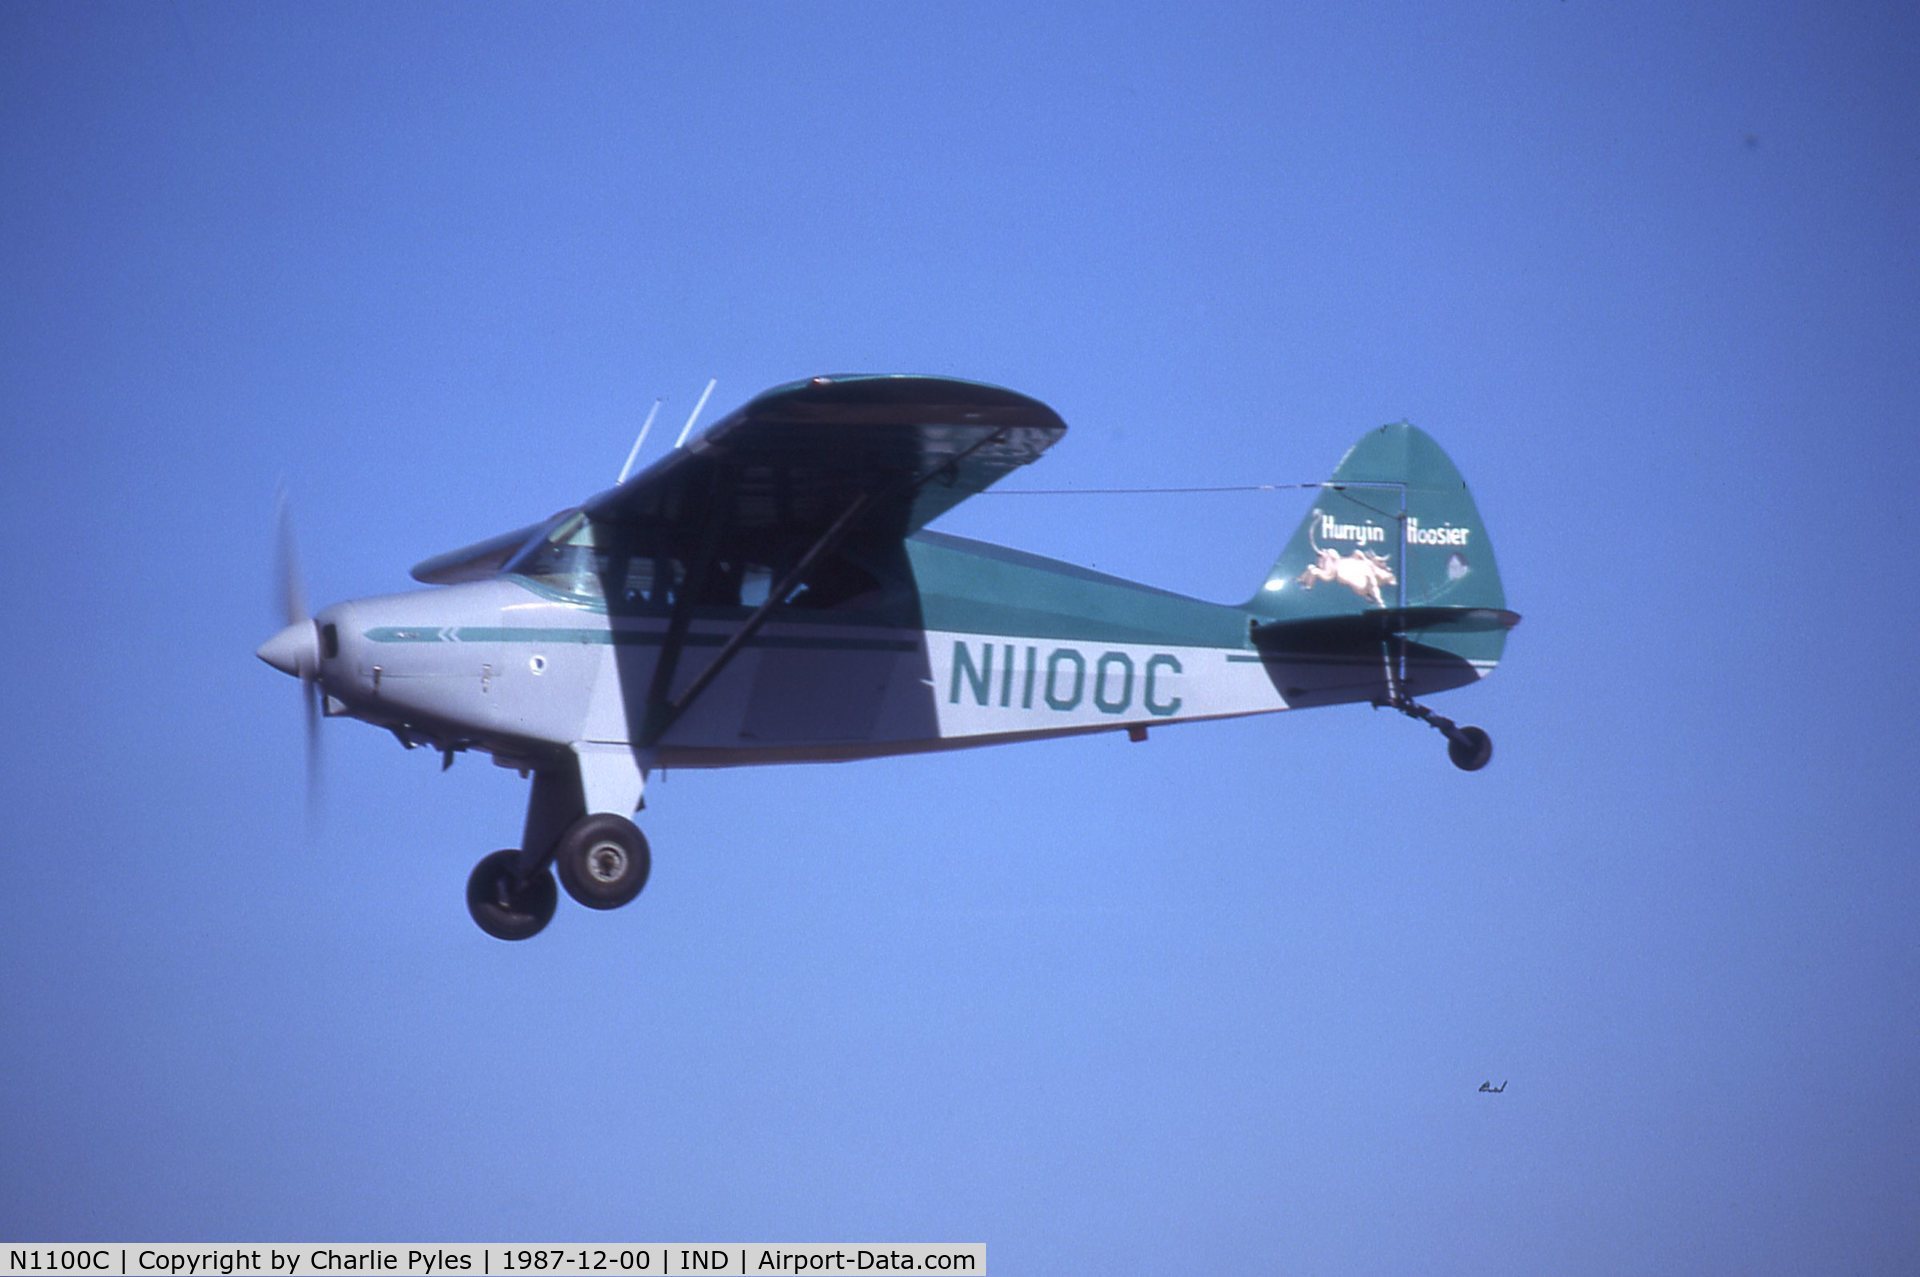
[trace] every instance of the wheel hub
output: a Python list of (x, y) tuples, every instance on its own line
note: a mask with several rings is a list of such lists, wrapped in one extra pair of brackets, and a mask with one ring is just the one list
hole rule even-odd
[(611, 842), (597, 843), (588, 853), (585, 859), (586, 870), (598, 883), (609, 884), (619, 881), (626, 871), (629, 857), (623, 847)]

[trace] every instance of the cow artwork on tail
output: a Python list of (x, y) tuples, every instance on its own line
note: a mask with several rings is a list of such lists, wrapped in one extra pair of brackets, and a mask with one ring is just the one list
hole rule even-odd
[[(1322, 523), (1329, 528), (1341, 527), (1331, 517), (1316, 509), (1309, 518), (1309, 538), (1317, 560), (1305, 568), (1296, 579), (1296, 583), (1309, 590), (1317, 583), (1336, 582), (1345, 586), (1361, 598), (1376, 607), (1385, 607), (1381, 586), (1397, 586), (1398, 580), (1388, 559), (1366, 547), (1358, 548), (1345, 555), (1320, 545), (1315, 534)], [(1384, 531), (1371, 527), (1364, 527), (1355, 531)]]

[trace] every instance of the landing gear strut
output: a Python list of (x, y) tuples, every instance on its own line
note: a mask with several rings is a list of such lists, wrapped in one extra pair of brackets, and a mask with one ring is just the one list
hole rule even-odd
[(1462, 726), (1416, 702), (1405, 691), (1403, 680), (1406, 651), (1404, 640), (1396, 637), (1383, 643), (1382, 652), (1386, 690), (1386, 696), (1374, 702), (1375, 706), (1391, 708), (1407, 716), (1426, 723), (1440, 732), (1447, 739), (1449, 760), (1460, 770), (1472, 772), (1485, 767), (1492, 757), (1493, 747), (1490, 736), (1477, 726)]

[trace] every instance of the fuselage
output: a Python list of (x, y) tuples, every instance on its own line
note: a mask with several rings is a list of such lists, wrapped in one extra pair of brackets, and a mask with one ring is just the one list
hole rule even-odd
[[(580, 740), (642, 748), (653, 766), (721, 766), (851, 759), (1276, 711), (1290, 707), (1252, 643), (1248, 613), (1025, 553), (924, 531), (904, 540), (904, 555), (869, 567), (852, 596), (809, 604), (805, 593), (779, 610), (657, 740), (645, 740), (646, 703), (670, 629), (672, 604), (637, 592), (611, 601), (603, 588), (518, 574), (338, 604), (319, 613), (320, 680), (331, 710), (392, 728), (406, 741), (448, 749), (478, 748), (529, 765)], [(750, 605), (694, 606), (673, 682), (689, 683), (742, 625)]]

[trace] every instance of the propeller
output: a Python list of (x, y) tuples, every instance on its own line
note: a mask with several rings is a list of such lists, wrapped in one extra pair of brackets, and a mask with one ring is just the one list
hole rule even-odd
[(291, 503), (283, 485), (276, 500), (276, 588), (283, 629), (259, 648), (258, 655), (267, 663), (300, 679), (305, 719), (307, 807), (310, 818), (316, 812), (322, 772), (320, 726), (323, 693), (319, 680), (319, 637), (307, 607), (292, 522)]

